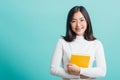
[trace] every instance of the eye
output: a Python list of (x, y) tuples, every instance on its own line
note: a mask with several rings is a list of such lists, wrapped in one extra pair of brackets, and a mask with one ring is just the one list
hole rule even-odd
[(73, 23), (77, 21), (73, 20), (70, 22)]
[(80, 19), (81, 22), (85, 20), (84, 19)]
[(81, 22), (85, 21), (85, 18), (83, 17), (79, 19)]

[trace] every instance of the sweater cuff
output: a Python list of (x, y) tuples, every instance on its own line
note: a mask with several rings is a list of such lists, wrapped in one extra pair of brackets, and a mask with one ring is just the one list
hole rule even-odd
[(80, 74), (84, 74), (83, 75), (88, 72), (86, 68), (80, 68)]

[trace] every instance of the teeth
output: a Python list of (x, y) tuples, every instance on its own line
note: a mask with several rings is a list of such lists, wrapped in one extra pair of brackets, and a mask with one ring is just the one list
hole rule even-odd
[(82, 27), (78, 28), (80, 27), (76, 28), (76, 31), (80, 31), (84, 28)]
[(83, 27), (81, 28), (76, 28), (76, 30), (80, 30), (84, 28)]

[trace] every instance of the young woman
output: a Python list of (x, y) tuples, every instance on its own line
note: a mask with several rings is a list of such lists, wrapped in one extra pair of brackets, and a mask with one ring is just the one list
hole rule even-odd
[[(90, 18), (87, 11), (86, 10), (83, 6), (74, 6), (69, 12), (67, 19), (67, 25), (66, 36), (64, 36), (58, 40), (54, 53), (52, 59), (50, 70), (51, 74), (58, 76), (63, 78), (63, 80), (96, 80), (97, 77), (104, 77), (106, 74), (106, 63), (105, 59), (104, 50), (101, 42), (95, 38), (93, 34), (92, 27), (91, 23)], [(79, 65), (71, 64), (70, 62), (71, 56), (74, 52), (75, 53), (79, 55), (89, 55), (90, 57), (89, 63), (87, 68), (81, 67), (77, 66)], [(96, 60), (96, 65), (94, 68), (93, 65)], [(62, 67), (61, 65), (62, 62)]]

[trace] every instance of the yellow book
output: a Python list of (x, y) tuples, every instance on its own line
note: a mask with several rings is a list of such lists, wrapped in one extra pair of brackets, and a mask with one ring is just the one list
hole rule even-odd
[(70, 63), (73, 64), (75, 64), (79, 66), (79, 67), (88, 68), (90, 57), (91, 56), (85, 55), (73, 54), (72, 53)]

